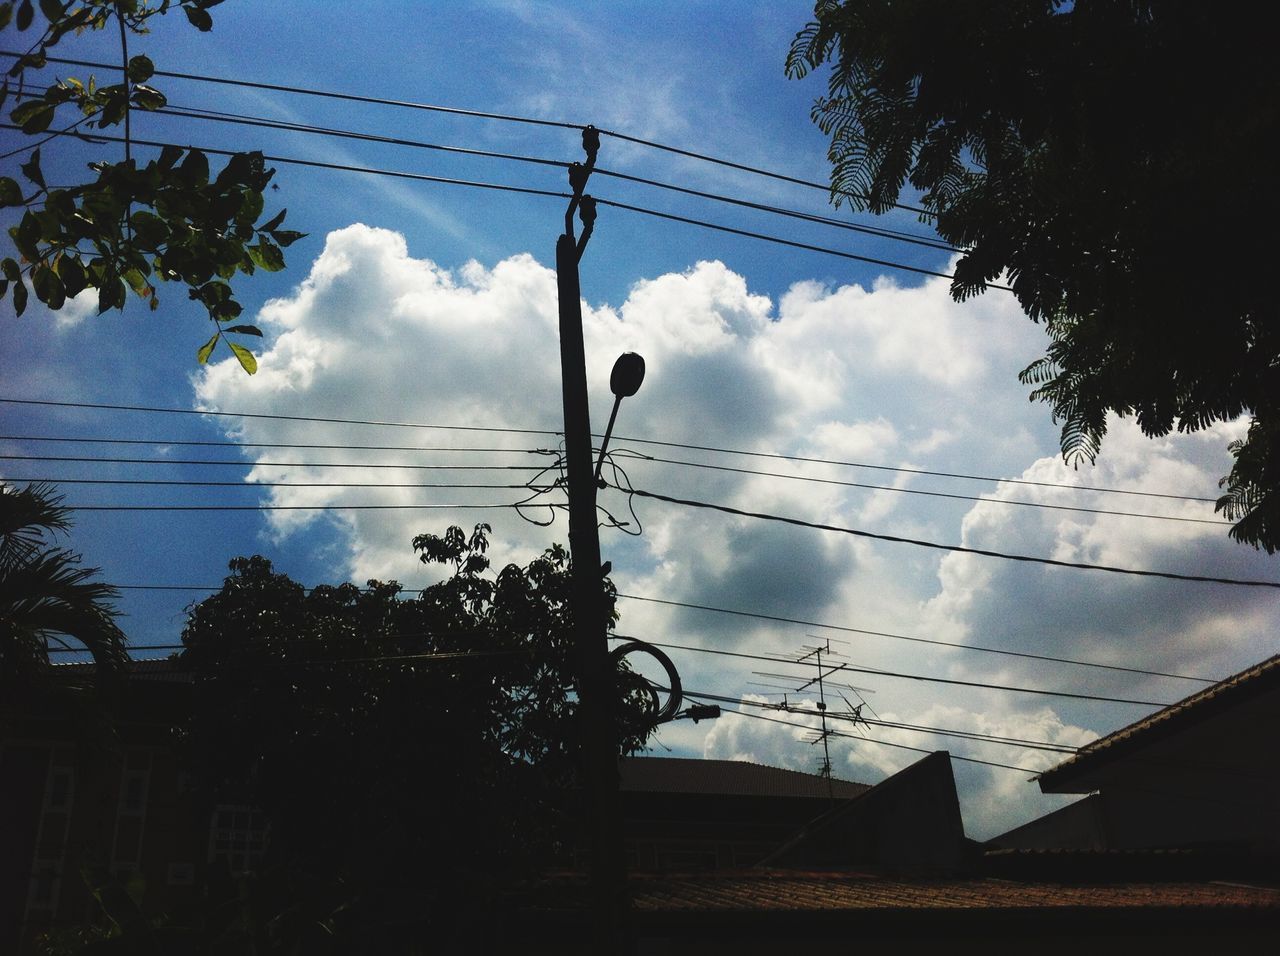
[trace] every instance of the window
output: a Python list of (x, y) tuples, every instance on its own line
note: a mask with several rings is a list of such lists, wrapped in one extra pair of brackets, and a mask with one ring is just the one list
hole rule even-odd
[(264, 812), (255, 808), (242, 805), (218, 805), (212, 814), (209, 859), (211, 863), (225, 860), (233, 874), (241, 874), (255, 869), (261, 861), (266, 849), (269, 829)]

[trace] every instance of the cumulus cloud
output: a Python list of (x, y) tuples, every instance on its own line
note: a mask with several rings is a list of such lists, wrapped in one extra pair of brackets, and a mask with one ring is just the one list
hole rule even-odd
[[(612, 448), (635, 488), (867, 531), (1067, 560), (1246, 577), (1274, 577), (1255, 554), (1227, 541), (1223, 525), (1126, 517), (1102, 512), (1140, 511), (1213, 522), (1211, 507), (1200, 502), (1084, 491), (1084, 486), (1208, 496), (1223, 470), (1230, 428), (1153, 442), (1116, 422), (1097, 468), (1072, 471), (1056, 456), (1056, 430), (1016, 382), (1016, 372), (1041, 352), (1041, 333), (1001, 294), (954, 304), (943, 280), (861, 287), (799, 282), (775, 302), (720, 262), (703, 262), (637, 283), (621, 303), (584, 303), (583, 322), (596, 432), (613, 402), (606, 386), (613, 361), (624, 350), (644, 354), (649, 372), (641, 392), (623, 403)], [(687, 689), (768, 700), (794, 674), (797, 688), (813, 674), (787, 662), (817, 641), (832, 640), (828, 661), (847, 670), (833, 678), (891, 721), (1072, 746), (1141, 715), (1141, 709), (979, 688), (972, 684), (1095, 689), (1109, 696), (1173, 700), (1198, 686), (1119, 670), (1100, 671), (943, 647), (933, 640), (1157, 670), (1226, 673), (1264, 655), (1278, 615), (1262, 594), (1217, 586), (1191, 586), (914, 548), (628, 497), (610, 486), (600, 503), (644, 534), (602, 533), (620, 590), (676, 604), (623, 600), (622, 632), (697, 649), (673, 652)], [(357, 224), (330, 234), (308, 277), (287, 296), (268, 303), (255, 320), (267, 333), (257, 375), (248, 379), (231, 360), (210, 366), (194, 381), (198, 407), (268, 412), (274, 415), (434, 425), (414, 428), (241, 418), (230, 433), (247, 441), (330, 446), (312, 450), (256, 449), (248, 475), (273, 505), (322, 507), (358, 503), (364, 510), (271, 512), (267, 532), (279, 548), (308, 536), (341, 554), (334, 578), (396, 578), (412, 588), (428, 578), (408, 547), (414, 533), (489, 520), (497, 559), (523, 561), (567, 535), (562, 512), (548, 529), (501, 509), (529, 493), (522, 486), (557, 459), (561, 418), (556, 284), (553, 272), (527, 254), (450, 271), (410, 251), (401, 234)], [(1023, 769), (956, 764), (971, 834), (991, 836), (1044, 807), (1027, 776), (1055, 757), (1048, 751), (873, 726), (864, 740), (840, 740), (835, 772), (871, 783), (920, 755), (887, 744), (954, 752)], [(669, 724), (658, 739), (682, 751), (814, 769), (810, 732), (729, 713), (713, 725)], [(1016, 476), (1023, 483), (949, 479), (927, 472)], [(885, 673), (936, 675), (967, 684), (923, 683)], [(767, 619), (682, 607), (682, 603), (757, 612)]]

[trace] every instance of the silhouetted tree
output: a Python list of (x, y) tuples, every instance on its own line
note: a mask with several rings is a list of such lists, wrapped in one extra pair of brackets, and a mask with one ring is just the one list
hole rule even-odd
[(30, 687), (34, 679), (48, 670), (50, 642), (69, 648), (82, 647), (92, 655), (101, 674), (119, 671), (125, 660), (125, 638), (115, 622), (116, 612), (111, 602), (117, 593), (113, 587), (95, 580), (99, 569), (81, 566), (79, 554), (53, 545), (52, 536), (69, 530), (68, 512), (50, 486), (39, 482), (20, 489), (0, 483), (0, 697), (12, 702), (18, 687)]
[(1280, 336), (1270, 289), (1271, 248), (1259, 239), (1257, 224), (1274, 220), (1280, 199), (1268, 161), (1279, 133), (1273, 38), (1246, 10), (1199, 3), (1033, 0), (964, 3), (951, 0), (820, 0), (813, 20), (795, 39), (785, 68), (795, 78), (830, 63), (829, 92), (814, 104), (812, 117), (831, 138), (832, 198), (877, 212), (889, 210), (909, 183), (944, 239), (963, 248), (951, 292), (959, 300), (983, 291), (985, 283), (1007, 276), (1023, 309), (1049, 333), (1047, 353), (1020, 374), (1062, 423), (1062, 450), (1067, 461), (1094, 460), (1105, 433), (1107, 412), (1134, 417), (1146, 435), (1158, 436), (1252, 414), (1248, 437), (1231, 445), (1235, 460), (1217, 508), (1235, 521), (1231, 536), (1273, 552), (1280, 544)]
[[(236, 559), (221, 591), (191, 608), (181, 658), (196, 674), (194, 713), (182, 729), (186, 754), (210, 793), (234, 794), (262, 808), (271, 822), (269, 847), (256, 881), (254, 926), (265, 946), (272, 934), (310, 952), (398, 952), (404, 944), (490, 930), (471, 915), (491, 910), (493, 894), (552, 859), (567, 836), (562, 802), (575, 777), (577, 730), (572, 686), (569, 557), (558, 545), (523, 568), (512, 565), (490, 574), (485, 524), (468, 536), (457, 527), (413, 541), (424, 562), (452, 564), (452, 576), (407, 600), (395, 583), (304, 589), (260, 557)], [(620, 753), (639, 748), (644, 736), (633, 732), (620, 740)]]

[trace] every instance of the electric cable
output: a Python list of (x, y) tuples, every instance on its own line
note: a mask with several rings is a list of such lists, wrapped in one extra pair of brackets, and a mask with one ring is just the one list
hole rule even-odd
[(946, 728), (941, 728), (862, 717), (830, 710), (825, 711), (788, 704), (778, 704), (704, 692), (682, 689), (684, 696), (696, 699), (764, 710), (772, 710), (798, 715), (859, 723), (872, 727), (932, 734), (1024, 749), (1074, 755), (1080, 748), (1043, 741)]
[(1231, 522), (1216, 519), (1132, 512), (1009, 499), (957, 494), (905, 487), (885, 486), (812, 476), (794, 475), (728, 466), (641, 455), (638, 460), (679, 465), (691, 468), (830, 485), (911, 495), (1055, 510), (1092, 514), (1230, 526)]
[(1242, 579), (1138, 569), (1017, 554), (927, 541), (808, 521), (797, 518), (744, 510), (725, 505), (680, 498), (628, 487), (627, 493), (685, 507), (715, 511), (736, 516), (771, 521), (818, 530), (841, 533), (859, 537), (958, 553), (963, 553), (1011, 561), (1082, 570), (1102, 571), (1119, 574), (1203, 583), (1212, 583), (1236, 586), (1280, 588), (1280, 582), (1254, 579)]
[[(856, 666), (849, 664), (832, 664), (830, 673), (840, 671), (907, 680), (1013, 693), (1019, 693), (1093, 702), (1163, 708), (1169, 706), (1169, 702), (1164, 702), (1053, 690), (1015, 685), (937, 677)], [(784, 657), (773, 657), (716, 649), (702, 649), (667, 642), (649, 641), (654, 646), (665, 649), (687, 650), (724, 656), (796, 665), (797, 661)]]
[(484, 432), (560, 436), (561, 432), (551, 430), (485, 426), (465, 426), (291, 415), (247, 412), (232, 412), (209, 410), (100, 403), (73, 402), (0, 397), (0, 404), (16, 404), (37, 406), (184, 415), (332, 424), (403, 428), (411, 428), (471, 432)]
[[(735, 609), (683, 602), (618, 592), (616, 596), (620, 598), (761, 620), (885, 638), (921, 644), (1085, 667), (1210, 684), (1218, 682), (1219, 678), (1207, 678), (1076, 659), (1044, 655), (998, 648), (908, 636), (894, 633), (764, 614)], [(722, 653), (710, 650), (706, 652)]]
[(386, 489), (457, 489), (480, 490), (511, 490), (528, 489), (528, 484), (459, 483), (401, 483), (339, 482), (239, 481), (118, 479), (46, 477), (37, 478), (0, 476), (0, 480), (55, 484), (60, 485), (68, 484), (128, 486), (199, 487), (232, 487), (250, 490), (261, 488), (352, 488), (381, 490)]
[[(1084, 492), (1093, 492), (1209, 503), (1215, 503), (1217, 499), (1176, 494), (1051, 482), (880, 465), (860, 462), (700, 445), (645, 438), (615, 436), (615, 441), (721, 454), (875, 470), (904, 474), (1052, 488)], [(290, 421), (310, 423), (525, 434), (556, 436), (563, 435), (558, 431), (517, 428), (450, 425), (301, 416), (110, 404), (27, 399), (0, 397), (0, 404), (11, 404), (150, 413)], [(662, 459), (667, 462), (694, 465), (699, 463)]]
[[(588, 127), (584, 124), (421, 103), (315, 89), (155, 69), (153, 75), (206, 83), (279, 92), (374, 105), (388, 106), (499, 121), (582, 131)], [(731, 161), (611, 130), (599, 129), (600, 135), (771, 179), (822, 191), (829, 194), (833, 191), (829, 184), (823, 184)], [(45, 56), (47, 62), (101, 69), (118, 70), (120, 65), (51, 56)], [(894, 202), (894, 207), (928, 217), (935, 215), (926, 209)], [(846, 191), (837, 191), (840, 195), (862, 200), (866, 198)], [(0, 54), (17, 59), (24, 54), (3, 50)]]
[[(931, 754), (935, 752), (922, 748), (871, 738), (865, 738), (859, 735), (837, 731), (828, 731), (830, 736), (851, 739), (873, 744), (912, 751), (925, 754)], [(960, 755), (948, 752), (950, 759), (1021, 772), (1035, 775), (1038, 771), (1022, 767)], [(747, 711), (734, 712), (739, 716), (766, 721), (804, 730), (814, 730), (807, 725), (801, 724)]]
[[(376, 134), (199, 108), (168, 106), (146, 112), (150, 116), (166, 116), (228, 123), (288, 132), (295, 132), (434, 151), (452, 154), (494, 159), (567, 169), (571, 163), (538, 157), (433, 143)], [(592, 172), (597, 175), (807, 222), (953, 253), (964, 251), (944, 241), (881, 227), (877, 227), (683, 186), (603, 168), (597, 166)]]
[(0, 460), (76, 463), (212, 466), (299, 468), (345, 468), (423, 470), (503, 471), (537, 472), (543, 470), (534, 465), (456, 464), (371, 463), (357, 462), (302, 462), (252, 461), (220, 459), (186, 459), (62, 456), (34, 456), (10, 454), (0, 454)]
[(258, 442), (230, 440), (200, 440), (154, 439), (64, 436), (0, 435), (0, 441), (29, 441), (59, 443), (108, 444), (186, 447), (217, 447), (365, 451), (461, 452), (549, 455), (554, 453), (547, 449), (464, 446), (378, 445), (357, 444)]
[[(650, 209), (594, 196), (597, 204), (726, 233), (836, 257), (939, 278), (953, 279), (954, 275), (916, 266), (777, 237)], [(443, 185), (451, 185), (572, 200), (574, 195), (565, 192), (392, 170), (284, 156), (263, 153), (263, 161), (314, 168), (406, 179)], [(238, 155), (237, 151), (205, 146), (182, 146), (169, 142), (130, 137), (131, 145), (162, 149), (168, 147), (198, 150), (206, 155), (231, 156)], [(124, 142), (124, 137), (96, 133), (93, 139), (108, 142)], [(989, 283), (985, 287), (1012, 292), (1010, 287)], [(17, 125), (0, 123), (0, 129), (21, 130)]]

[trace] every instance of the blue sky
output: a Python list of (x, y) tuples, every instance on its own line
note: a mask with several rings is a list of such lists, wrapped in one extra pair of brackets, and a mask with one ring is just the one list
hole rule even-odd
[[(955, 305), (945, 281), (603, 207), (581, 269), (595, 430), (609, 415), (608, 368), (622, 350), (644, 353), (650, 374), (619, 414), (618, 436), (877, 465), (876, 470), (618, 443), (662, 458), (792, 476), (783, 478), (630, 459), (634, 485), (657, 492), (893, 535), (1069, 560), (1218, 576), (1277, 579), (1274, 560), (1229, 542), (1205, 503), (1085, 492), (1082, 485), (1213, 498), (1241, 423), (1153, 442), (1117, 421), (1097, 466), (1071, 470), (1056, 456), (1057, 429), (1015, 377), (1043, 348), (1043, 335), (1002, 291)], [(172, 288), (155, 314), (132, 302), (123, 315), (0, 311), (0, 398), (554, 431), (560, 419), (553, 265), (562, 201), (279, 164), (267, 211), (288, 207), (288, 225), (310, 235), (288, 250), (288, 270), (239, 282), (240, 301), (267, 333), (254, 379), (229, 362), (195, 365), (207, 321)], [(165, 69), (595, 126), (820, 182), (826, 179), (824, 139), (807, 118), (823, 80), (787, 81), (781, 68), (790, 40), (812, 11), (803, 3), (485, 4), (335, 3), (229, 1), (203, 36), (174, 16), (131, 45)], [(1277, 605), (1273, 590), (1160, 581), (1008, 563), (638, 501), (641, 537), (605, 530), (601, 543), (622, 592), (878, 632), (1193, 675), (1223, 676), (1275, 652)], [(0, 403), (0, 452), (8, 455), (227, 460), (222, 466), (4, 460), (4, 478), (150, 478), (237, 481), (231, 488), (64, 484), (69, 504), (452, 504), (508, 501), (509, 490), (388, 488), (423, 481), (423, 470), (368, 465), (539, 462), (555, 438), (51, 407)], [(232, 556), (261, 552), (303, 583), (393, 577), (414, 588), (428, 581), (408, 547), (413, 534), (490, 520), (498, 559), (524, 561), (568, 531), (525, 524), (510, 512), (445, 511), (78, 512), (71, 544), (116, 584), (218, 584)], [(655, 641), (780, 656), (827, 638), (851, 667), (1166, 702), (1203, 685), (627, 600), (619, 630)], [(561, 161), (582, 158), (577, 131), (161, 78), (170, 104)], [(857, 674), (853, 681), (884, 720), (1077, 745), (1151, 710)], [(137, 138), (562, 191), (563, 171), (550, 167), (170, 117), (134, 116)], [(599, 197), (930, 270), (949, 271), (948, 252), (801, 222), (597, 176), (589, 189)], [(602, 169), (927, 236), (910, 212), (874, 218), (831, 210), (823, 193), (606, 137), (598, 160)], [(728, 714), (715, 723), (666, 727), (657, 753), (742, 758), (812, 770), (817, 753), (802, 730)], [(1051, 807), (1022, 772), (957, 763), (969, 833), (985, 837)], [(126, 630), (137, 645), (174, 642), (196, 592), (128, 591), (121, 602)], [(753, 671), (781, 666), (673, 651), (686, 686), (732, 696), (770, 693)], [(1038, 770), (1054, 760), (1044, 752), (873, 727), (867, 737)], [(832, 749), (836, 775), (871, 783), (916, 758), (912, 751), (841, 739)], [(70, 179), (92, 155), (49, 144), (44, 167)], [(107, 36), (65, 43), (62, 55), (111, 61), (119, 54)], [(837, 481), (1034, 503), (1031, 507), (849, 487)], [(503, 452), (373, 452), (353, 444), (503, 448)], [(368, 482), (357, 489), (266, 487), (276, 480)], [(917, 474), (922, 470), (1073, 486), (962, 481)], [(147, 440), (146, 446), (37, 441), (35, 437)], [(1197, 522), (1120, 517), (1095, 511), (1143, 511)], [(179, 441), (241, 441), (258, 447), (179, 446)], [(628, 502), (613, 490), (601, 502), (621, 514)], [(336, 444), (336, 450), (280, 449), (281, 444)], [(278, 463), (347, 463), (341, 470)]]

